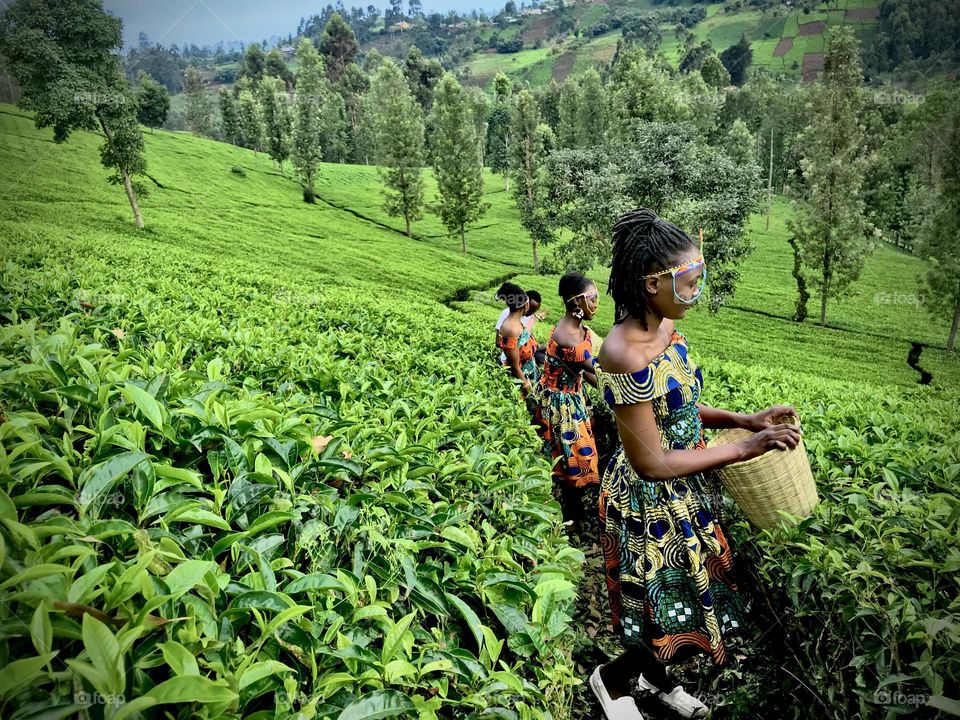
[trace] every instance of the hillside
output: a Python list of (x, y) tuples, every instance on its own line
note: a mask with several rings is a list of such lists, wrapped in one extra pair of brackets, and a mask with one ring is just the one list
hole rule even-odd
[[(317, 206), (303, 203), (298, 183), (279, 174), (264, 155), (188, 135), (158, 131), (145, 136), (152, 192), (142, 203), (147, 230), (134, 229), (122, 191), (104, 182), (95, 135), (80, 133), (58, 146), (15, 107), (0, 110), (0, 349), (0, 512), (6, 616), (4, 717), (78, 713), (99, 702), (106, 716), (261, 718), (307, 711), (324, 720), (364, 717), (599, 720), (583, 678), (613, 650), (596, 539), (568, 534), (551, 494), (550, 469), (512, 385), (493, 363), (491, 289), (507, 278), (541, 289), (554, 319), (556, 277), (527, 275), (527, 244), (499, 178), (487, 177), (488, 216), (468, 237), (468, 256), (429, 217), (409, 240), (382, 211), (373, 167), (324, 165)], [(860, 294), (829, 311), (833, 330), (786, 320), (792, 297), (782, 231), (787, 206), (778, 204), (768, 233), (760, 216), (750, 224), (756, 251), (745, 266), (735, 305), (714, 317), (699, 308), (681, 323), (705, 376), (704, 402), (746, 413), (783, 401), (797, 406), (822, 503), (814, 515), (792, 529), (759, 533), (729, 504), (729, 528), (756, 603), (753, 634), (733, 668), (692, 672), (720, 719), (799, 716), (818, 700), (831, 720), (884, 717), (888, 709), (875, 690), (892, 685), (948, 708), (958, 675), (953, 597), (959, 557), (957, 358), (938, 348), (947, 332), (943, 318), (904, 321), (904, 307), (875, 301), (875, 293), (909, 285), (921, 269), (913, 258), (883, 248), (869, 259)], [(911, 341), (929, 343), (920, 360), (934, 375), (933, 386), (920, 387), (904, 358)], [(893, 645), (903, 663), (923, 664), (915, 676), (900, 674), (887, 653)], [(606, 333), (613, 310), (604, 296), (595, 328)], [(815, 688), (792, 679), (805, 668), (820, 676)]]
[[(650, 0), (598, 0), (594, 2), (567, 3), (563, 12), (553, 8), (536, 15), (523, 14), (476, 28), (447, 29), (439, 35), (451, 46), (477, 50), (455, 66), (471, 82), (485, 86), (498, 71), (536, 86), (578, 74), (593, 66), (602, 69), (613, 59), (618, 40), (623, 37), (623, 20), (645, 14), (673, 12), (696, 7), (705, 9), (707, 17), (691, 28), (696, 44), (708, 40), (718, 55), (746, 35), (753, 51), (753, 64), (793, 79), (814, 79), (821, 68), (830, 28), (851, 23), (866, 48), (875, 37), (879, 0), (833, 0), (812, 11), (779, 6), (767, 11), (714, 3), (653, 4)], [(683, 57), (683, 40), (674, 20), (659, 22), (656, 52), (675, 68)], [(364, 47), (402, 58), (410, 42), (398, 33), (388, 33), (370, 40)], [(520, 38), (523, 47), (518, 52), (500, 52), (496, 48), (482, 49), (494, 35), (499, 43)]]

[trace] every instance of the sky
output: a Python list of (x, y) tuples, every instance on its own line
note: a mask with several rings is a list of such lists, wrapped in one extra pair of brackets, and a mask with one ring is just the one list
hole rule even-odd
[[(300, 18), (315, 14), (334, 0), (275, 0), (271, 3), (259, 0), (103, 0), (105, 9), (123, 20), (124, 48), (135, 47), (140, 31), (146, 32), (152, 43), (212, 45), (220, 41), (258, 42), (273, 35), (282, 36), (295, 32)], [(474, 9), (500, 10), (506, 0), (422, 0), (425, 12), (445, 12), (452, 9), (462, 12)], [(386, 0), (343, 0), (346, 7), (375, 5), (382, 10), (389, 4)]]

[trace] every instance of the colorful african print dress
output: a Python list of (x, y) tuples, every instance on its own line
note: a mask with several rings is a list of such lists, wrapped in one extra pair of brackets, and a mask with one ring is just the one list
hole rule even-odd
[[(698, 653), (708, 653), (718, 666), (726, 660), (725, 638), (742, 630), (746, 608), (734, 579), (732, 551), (718, 520), (715, 475), (711, 472), (657, 482), (638, 477), (620, 445), (602, 478), (600, 503), (601, 535), (613, 622), (625, 645), (647, 644), (662, 661), (679, 661)], [(688, 356), (686, 338), (676, 330), (667, 349), (644, 369), (632, 373), (608, 374), (596, 363), (598, 382), (609, 405), (651, 402), (664, 449), (702, 449), (706, 445), (697, 404), (703, 384), (701, 371)]]
[(504, 351), (514, 348), (519, 350), (521, 370), (526, 379), (536, 386), (540, 378), (540, 369), (535, 360), (535, 353), (538, 347), (537, 341), (528, 328), (524, 327), (521, 333), (518, 337), (505, 338), (498, 331), (497, 338), (497, 347)]
[(546, 450), (554, 460), (553, 478), (574, 487), (582, 487), (600, 482), (597, 460), (597, 449), (592, 430), (590, 401), (584, 390), (582, 371), (577, 365), (592, 360), (593, 335), (589, 328), (584, 327), (584, 339), (574, 347), (560, 347), (552, 333), (547, 345), (543, 372), (539, 385), (541, 432)]

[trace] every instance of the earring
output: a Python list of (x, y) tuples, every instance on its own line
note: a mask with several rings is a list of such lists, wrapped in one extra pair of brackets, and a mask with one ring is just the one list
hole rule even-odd
[(573, 312), (573, 316), (577, 318), (578, 320), (582, 320), (584, 316), (584, 312), (583, 309), (578, 307), (576, 311)]

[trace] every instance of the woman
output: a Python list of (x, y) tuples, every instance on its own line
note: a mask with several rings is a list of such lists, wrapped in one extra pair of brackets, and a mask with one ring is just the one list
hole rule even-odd
[[(540, 293), (532, 288), (526, 291), (529, 303), (528, 307), (521, 319), (522, 324), (526, 327), (533, 333), (534, 326), (538, 320), (543, 320), (546, 316), (546, 311), (541, 311), (542, 301)], [(495, 326), (496, 331), (499, 331), (510, 312), (510, 308), (506, 307), (501, 313)], [(542, 366), (542, 348), (538, 348), (537, 353), (537, 364)], [(506, 355), (501, 351), (500, 356), (500, 363), (506, 365)]]
[[(704, 717), (709, 709), (668, 678), (664, 667), (704, 652), (719, 666), (727, 660), (726, 640), (744, 627), (745, 608), (734, 579), (732, 551), (720, 522), (717, 503), (710, 497), (717, 489), (713, 469), (755, 457), (773, 449), (795, 448), (801, 435), (794, 425), (774, 424), (774, 418), (794, 411), (788, 406), (776, 406), (751, 416), (708, 407), (699, 402), (703, 378), (688, 352), (686, 338), (673, 327), (703, 290), (707, 273), (701, 251), (684, 232), (644, 208), (621, 216), (614, 228), (612, 266), (609, 290), (615, 301), (615, 325), (603, 343), (595, 368), (605, 401), (613, 407), (621, 443), (602, 479), (600, 505), (602, 542), (613, 623), (621, 636), (626, 652), (594, 672), (589, 681), (609, 720), (636, 720), (643, 718), (630, 694), (630, 679), (636, 678), (640, 696), (653, 696), (685, 718)], [(744, 427), (756, 433), (739, 444), (706, 448), (702, 428)]]
[(496, 297), (506, 303), (509, 313), (497, 331), (497, 347), (501, 349), (506, 357), (506, 366), (513, 377), (521, 381), (523, 398), (527, 399), (540, 377), (540, 371), (535, 361), (534, 356), (537, 349), (537, 343), (530, 330), (521, 320), (527, 313), (529, 306), (529, 298), (523, 289), (512, 283), (504, 283), (499, 290)]
[(584, 379), (595, 387), (597, 382), (593, 369), (593, 333), (582, 322), (592, 320), (598, 308), (599, 294), (594, 283), (579, 273), (572, 272), (562, 276), (559, 285), (559, 294), (564, 303), (565, 313), (552, 331), (547, 345), (543, 371), (539, 385), (540, 411), (544, 444), (554, 461), (553, 476), (561, 491), (564, 519), (579, 522), (583, 519), (583, 496), (585, 487), (599, 485), (596, 444), (594, 440), (590, 416), (590, 404), (583, 387)]

